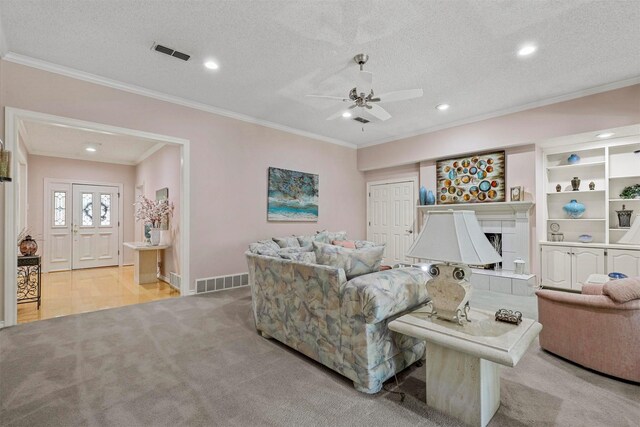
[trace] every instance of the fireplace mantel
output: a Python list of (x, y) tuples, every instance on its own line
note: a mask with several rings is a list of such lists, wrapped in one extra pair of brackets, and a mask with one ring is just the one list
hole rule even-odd
[(473, 210), (479, 218), (486, 219), (493, 219), (522, 218), (528, 218), (531, 210), (535, 202), (527, 201), (518, 201), (516, 202), (504, 202), (482, 203), (457, 204), (435, 205), (418, 205), (418, 210), (424, 214), (429, 211), (458, 210)]

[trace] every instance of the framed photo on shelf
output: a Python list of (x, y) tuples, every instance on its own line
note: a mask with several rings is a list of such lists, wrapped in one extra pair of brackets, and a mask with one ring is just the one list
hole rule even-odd
[(524, 200), (523, 187), (521, 186), (510, 187), (510, 201), (522, 201)]

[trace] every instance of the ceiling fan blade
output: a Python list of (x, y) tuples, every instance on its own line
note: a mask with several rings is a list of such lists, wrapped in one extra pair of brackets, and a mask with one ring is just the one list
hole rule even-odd
[(367, 95), (371, 92), (373, 83), (373, 73), (366, 71), (359, 71), (358, 79), (357, 84), (357, 90), (358, 94), (363, 93)]
[(336, 96), (322, 95), (308, 94), (307, 97), (319, 98), (328, 99), (339, 101), (347, 102), (351, 102), (352, 101), (348, 98), (347, 98)]
[(391, 116), (384, 108), (383, 108), (376, 104), (368, 104), (367, 106), (367, 110), (369, 114), (370, 114), (376, 118), (381, 121), (385, 121), (392, 117)]
[(410, 89), (408, 90), (402, 90), (390, 92), (379, 95), (369, 101), (376, 102), (392, 102), (411, 99), (421, 97), (423, 96), (423, 89)]

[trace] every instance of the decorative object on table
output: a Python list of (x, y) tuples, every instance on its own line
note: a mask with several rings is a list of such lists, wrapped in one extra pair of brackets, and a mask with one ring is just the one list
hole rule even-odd
[(435, 205), (436, 201), (434, 193), (430, 190), (427, 191), (426, 200), (426, 204), (429, 205)]
[(522, 186), (516, 186), (510, 188), (510, 200), (513, 201), (523, 201), (523, 190)]
[(524, 274), (525, 261), (521, 258), (516, 258), (514, 261), (514, 270), (515, 274)]
[(640, 184), (633, 184), (635, 185), (628, 186), (624, 188), (620, 194), (620, 197), (624, 199), (640, 199)]
[(550, 226), (551, 234), (550, 232), (551, 236), (550, 240), (553, 242), (560, 242), (564, 241), (564, 234), (560, 232), (559, 233), (560, 227), (561, 226), (557, 223), (551, 223)]
[(567, 162), (569, 165), (573, 165), (579, 163), (579, 161), (582, 159), (576, 154), (572, 154), (567, 158)]
[(522, 313), (518, 311), (514, 311), (502, 308), (495, 312), (495, 320), (498, 321), (519, 325), (522, 320)]
[(640, 215), (636, 215), (633, 222), (632, 221), (631, 227), (625, 234), (617, 243), (624, 244), (631, 244), (640, 245)]
[(570, 218), (575, 219), (581, 218), (584, 214), (586, 210), (585, 205), (579, 202), (575, 199), (572, 199), (571, 201), (563, 206), (563, 209)]
[(591, 181), (589, 184), (589, 190), (593, 191), (594, 189), (595, 191), (595, 182)]
[(623, 204), (621, 210), (616, 210), (616, 211), (618, 218), (619, 224), (619, 228), (630, 228), (631, 224), (630, 225), (631, 216), (633, 212), (633, 210), (626, 210), (626, 205)]
[(421, 186), (419, 190), (419, 199), (420, 205), (426, 205), (427, 203), (427, 191), (425, 187), (423, 186)]
[(156, 246), (160, 244), (161, 231), (160, 226), (163, 220), (168, 221), (172, 215), (174, 210), (174, 205), (167, 199), (154, 201), (142, 195), (135, 204), (136, 208), (135, 217), (137, 221), (142, 221), (146, 224), (151, 225), (150, 236), (151, 245)]
[(149, 244), (151, 243), (151, 225), (149, 224), (144, 224), (144, 232), (145, 242)]
[(4, 143), (0, 138), (0, 182), (8, 182), (12, 181), (10, 171), (11, 173), (11, 152), (5, 149)]
[(589, 243), (593, 241), (593, 236), (588, 234), (583, 234), (578, 237), (578, 240), (583, 243)]
[[(156, 201), (164, 200), (168, 200), (169, 196), (169, 189), (166, 187), (155, 191), (157, 192), (156, 193), (155, 197)], [(169, 223), (168, 218), (165, 217), (161, 222), (160, 227), (158, 227), (162, 230), (169, 230)]]
[(506, 201), (505, 172), (505, 152), (501, 151), (487, 154), (467, 156), (451, 159), (437, 161), (436, 167), (437, 173), (437, 204), (453, 204), (495, 202), (502, 202)]
[(581, 180), (580, 181), (579, 177), (575, 177), (571, 180), (572, 190), (573, 191), (579, 191)]
[(318, 191), (319, 177), (317, 174), (313, 174), (277, 168), (269, 167), (268, 172), (268, 198), (267, 219), (270, 221), (309, 221), (314, 222), (318, 221)]
[(19, 245), (20, 253), (24, 256), (31, 256), (35, 255), (38, 249), (37, 242), (30, 235), (26, 235), (21, 241)]
[(556, 187), (556, 192), (561, 192), (562, 188), (560, 184), (557, 184)]
[(502, 262), (502, 258), (494, 249), (482, 230), (473, 211), (457, 211), (450, 210), (438, 212), (428, 212), (421, 232), (407, 253), (408, 257), (437, 261), (429, 266), (429, 273), (432, 277), (426, 285), (430, 298), (431, 314), (438, 318), (462, 324), (463, 320), (468, 320), (467, 315), (469, 308), (468, 303), (471, 293), (469, 278), (471, 274), (468, 264), (489, 264)]
[(626, 274), (618, 272), (610, 272), (607, 276), (614, 280), (628, 278), (628, 277)]

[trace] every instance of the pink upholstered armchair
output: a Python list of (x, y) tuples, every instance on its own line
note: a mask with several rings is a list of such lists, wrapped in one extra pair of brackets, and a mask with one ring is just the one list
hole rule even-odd
[(539, 322), (544, 326), (539, 336), (541, 348), (588, 368), (619, 378), (640, 382), (640, 299), (632, 299), (623, 303), (616, 302), (607, 295), (603, 295), (603, 285), (584, 285), (582, 295), (560, 291), (544, 290), (537, 291)]

